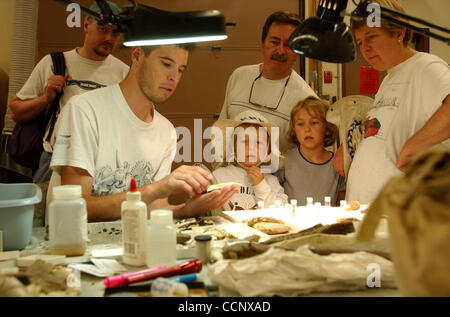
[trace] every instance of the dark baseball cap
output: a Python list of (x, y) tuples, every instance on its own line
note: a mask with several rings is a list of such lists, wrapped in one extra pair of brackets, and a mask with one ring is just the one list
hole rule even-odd
[[(110, 8), (113, 14), (119, 14), (121, 10), (118, 5), (113, 2), (109, 1), (106, 1)], [(101, 13), (101, 10), (98, 5), (97, 2), (94, 1), (94, 2), (89, 9), (95, 12), (100, 13)], [(86, 14), (86, 17), (90, 17), (96, 19), (98, 19), (97, 18), (89, 14)]]

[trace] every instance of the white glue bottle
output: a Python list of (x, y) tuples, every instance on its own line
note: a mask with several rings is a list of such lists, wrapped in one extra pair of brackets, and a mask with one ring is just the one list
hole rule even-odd
[(134, 266), (144, 266), (146, 263), (146, 238), (147, 234), (146, 230), (147, 212), (147, 205), (141, 201), (141, 193), (137, 191), (135, 178), (132, 178), (130, 184), (130, 189), (126, 196), (126, 200), (122, 202), (121, 208), (122, 228), (123, 262), (126, 264)]
[(173, 222), (173, 214), (171, 210), (153, 210), (150, 215), (150, 224), (148, 227), (147, 254), (147, 266), (152, 267), (162, 265), (172, 266), (176, 265), (176, 227)]

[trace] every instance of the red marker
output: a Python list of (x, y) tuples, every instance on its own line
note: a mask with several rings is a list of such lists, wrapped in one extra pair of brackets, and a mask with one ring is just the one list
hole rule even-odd
[(158, 277), (168, 277), (177, 275), (181, 275), (200, 272), (202, 268), (202, 263), (199, 259), (195, 259), (181, 264), (176, 266), (170, 267), (163, 269), (151, 272), (142, 272), (141, 274), (137, 274), (130, 276), (126, 278), (127, 283), (133, 283), (147, 280), (154, 279)]
[(143, 274), (157, 272), (168, 268), (168, 266), (166, 265), (162, 265), (160, 266), (154, 267), (147, 269), (144, 270), (127, 273), (121, 275), (117, 275), (111, 276), (105, 278), (104, 283), (107, 288), (111, 288), (128, 284), (128, 282), (127, 278), (137, 275), (139, 275), (139, 276)]

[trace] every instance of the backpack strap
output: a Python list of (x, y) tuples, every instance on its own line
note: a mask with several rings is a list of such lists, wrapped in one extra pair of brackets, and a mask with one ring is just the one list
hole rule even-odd
[[(49, 132), (46, 138), (47, 143), (49, 141), (53, 132), (57, 117), (59, 113), (60, 109), (60, 99), (64, 91), (60, 91), (62, 92), (56, 94), (56, 96), (51, 105), (47, 113), (46, 118), (47, 126), (49, 123)], [(63, 52), (53, 52), (50, 54), (53, 62), (54, 72), (55, 75), (59, 75), (64, 76), (65, 74), (65, 68), (66, 68), (64, 55)]]

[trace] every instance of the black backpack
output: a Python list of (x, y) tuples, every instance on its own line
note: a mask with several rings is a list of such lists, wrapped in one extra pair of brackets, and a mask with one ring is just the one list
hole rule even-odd
[[(38, 116), (31, 120), (16, 123), (9, 142), (9, 152), (14, 161), (19, 165), (30, 168), (33, 173), (38, 169), (40, 157), (43, 151), (43, 139), (47, 126), (49, 126), (49, 132), (46, 141), (49, 141), (53, 131), (60, 108), (59, 102), (63, 92), (57, 94), (55, 98), (47, 111), (42, 111)], [(53, 63), (55, 75), (65, 75), (65, 61), (63, 52), (52, 52), (51, 56)]]

